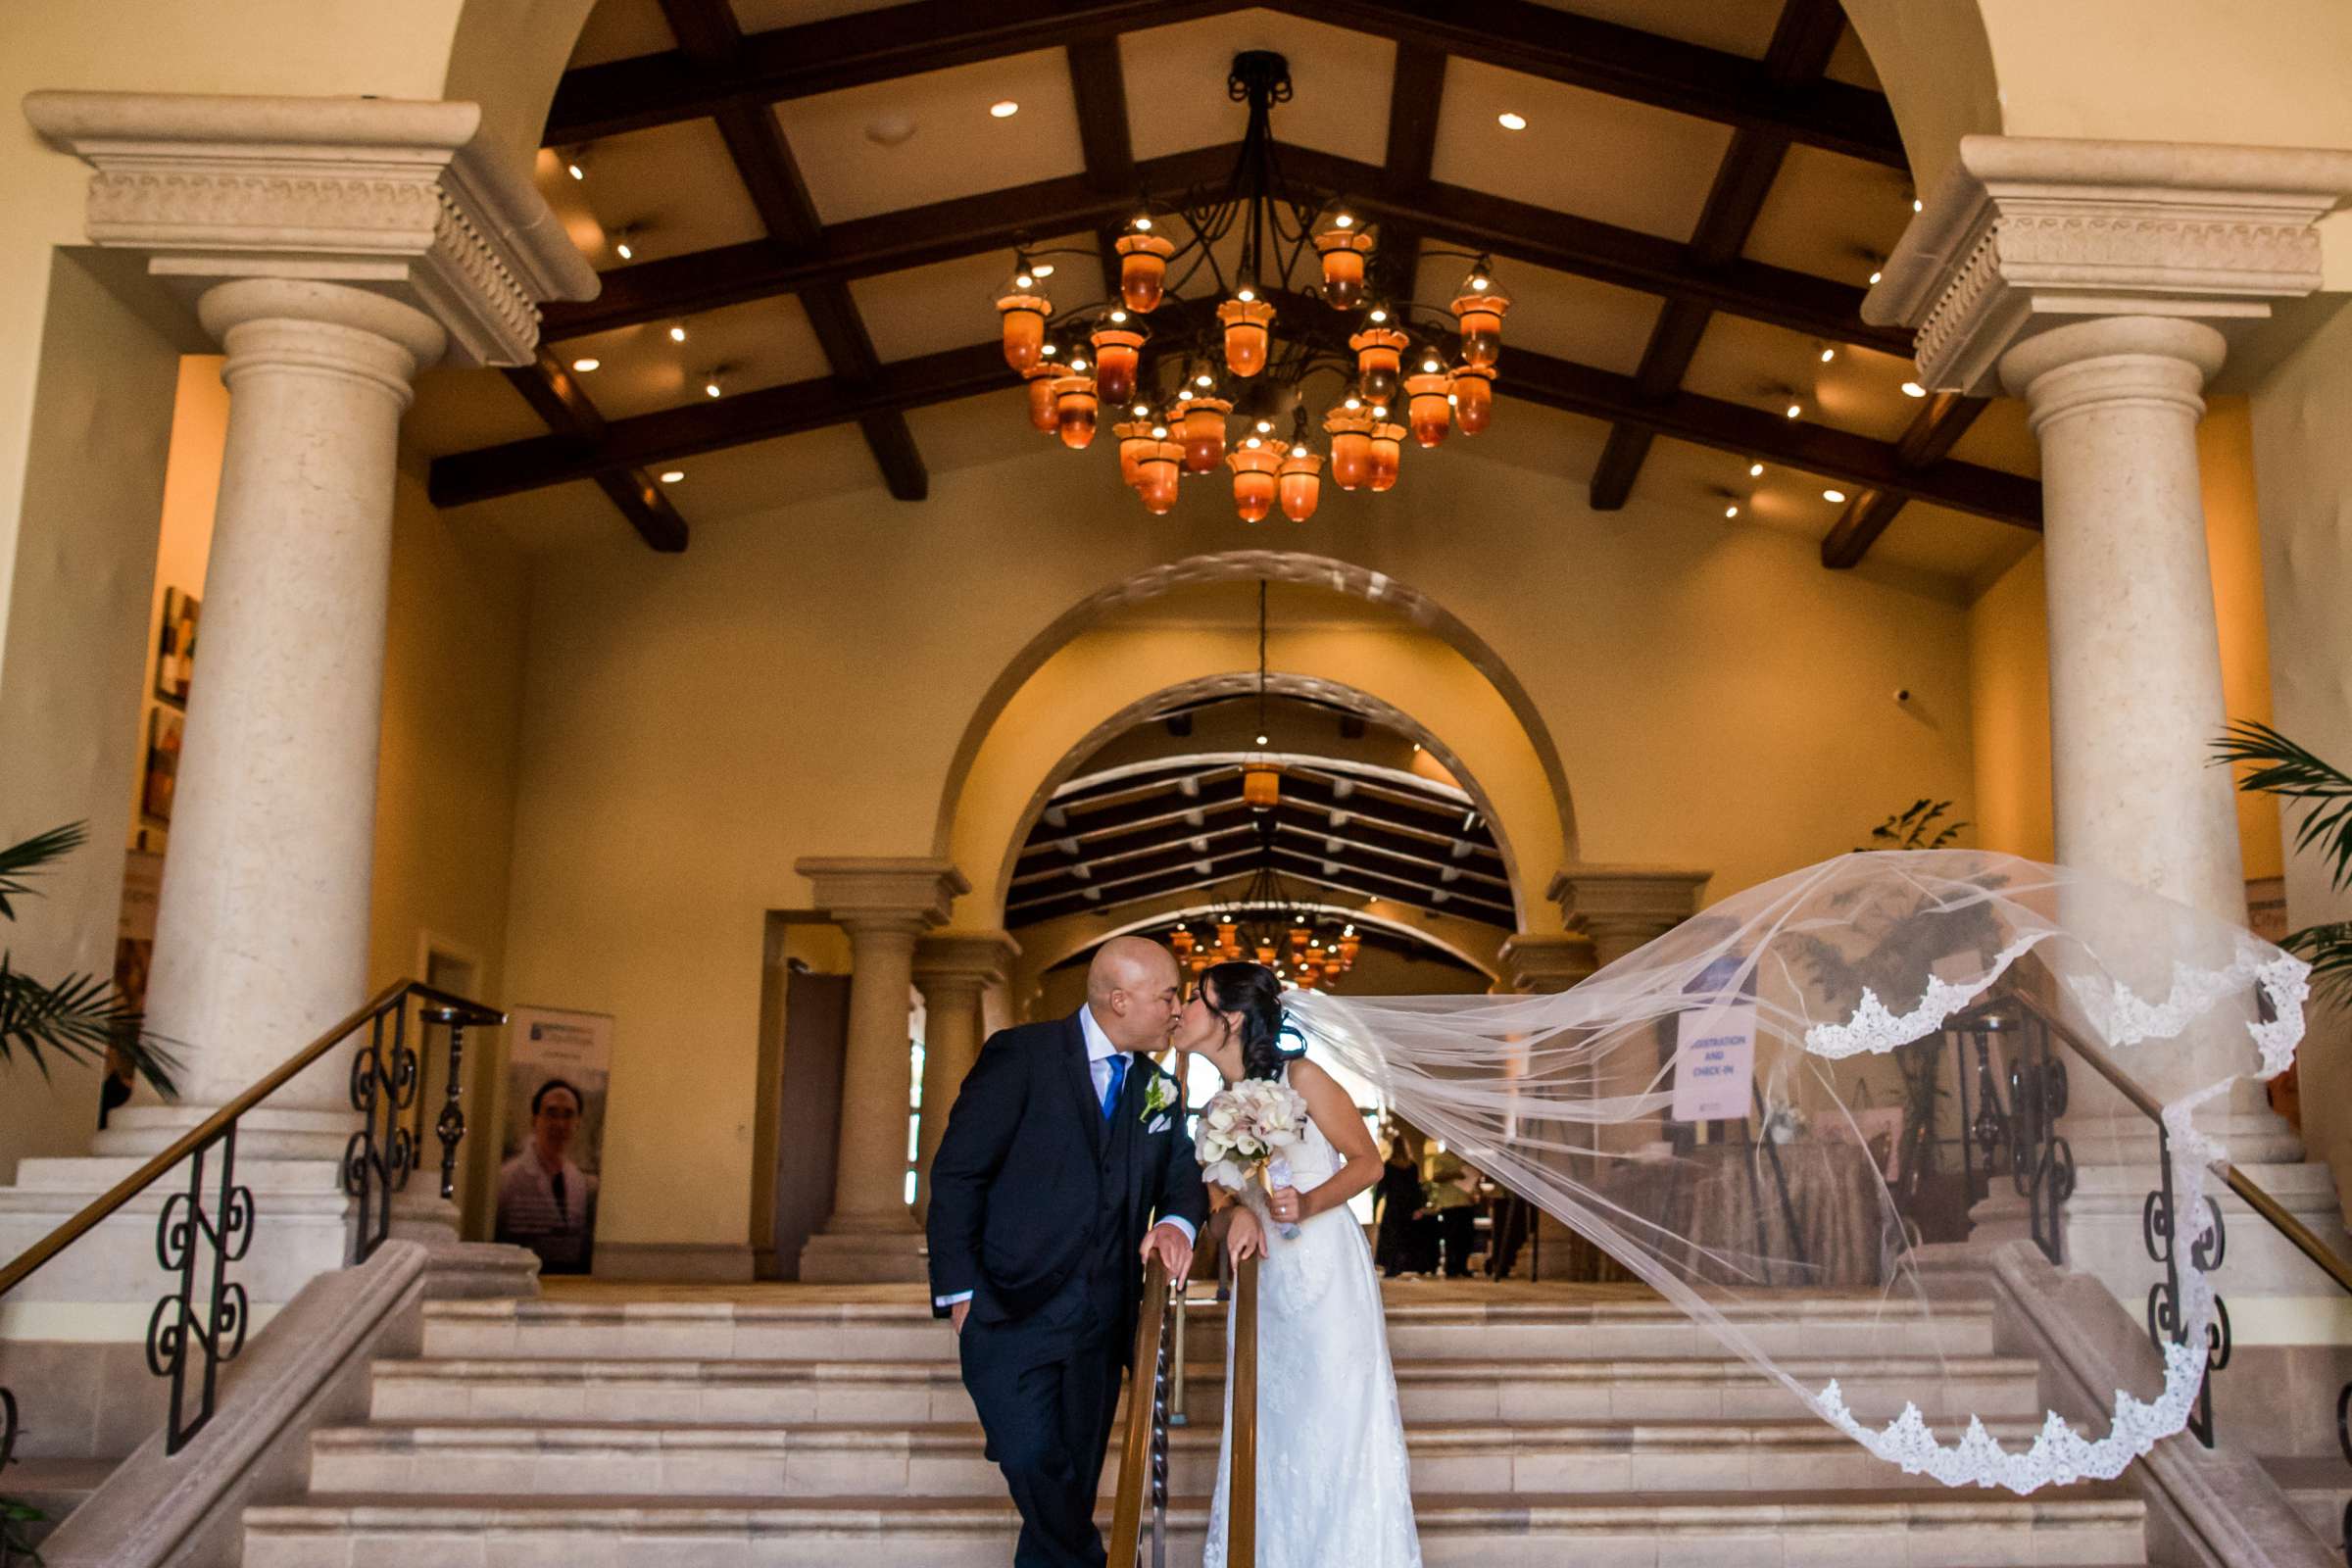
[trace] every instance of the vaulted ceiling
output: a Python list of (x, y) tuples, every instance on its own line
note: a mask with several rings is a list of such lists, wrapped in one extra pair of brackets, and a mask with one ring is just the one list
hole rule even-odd
[(1423, 297), (1448, 298), (1463, 263), (1436, 251), (1488, 251), (1512, 296), (1495, 430), (1517, 425), (1508, 454), (1582, 486), (1603, 512), (1639, 495), (1806, 535), (1833, 568), (1875, 556), (1965, 580), (2006, 566), (2039, 524), (2034, 446), (2014, 404), (1907, 393), (1907, 342), (1857, 316), (1867, 278), (1911, 217), (1912, 198), (1891, 115), (1835, 0), (1491, 0), (1456, 10), (1391, 0), (1287, 0), (1254, 9), (1200, 0), (925, 0), (877, 8), (847, 0), (603, 0), (554, 103), (538, 172), (543, 190), (605, 280), (600, 299), (551, 308), (539, 364), (519, 370), (428, 375), (410, 431), (432, 461), (433, 494), (538, 548), (562, 546), (617, 514), (657, 550), (685, 549), (692, 525), (804, 494), (879, 482), (904, 500), (925, 495), (933, 469), (1000, 455), (1024, 439), (1020, 389), (996, 348), (993, 300), (1016, 240), (1094, 251), (1152, 193), (1221, 177), (1242, 125), (1223, 79), (1237, 50), (1268, 47), (1288, 56), (1298, 92), (1273, 118), (1286, 175), (1316, 193), (1345, 196), (1417, 270)]

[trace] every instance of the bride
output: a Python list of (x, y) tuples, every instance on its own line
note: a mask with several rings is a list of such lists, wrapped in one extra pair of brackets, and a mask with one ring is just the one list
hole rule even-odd
[[(1225, 962), (1206, 968), (1177, 1022), (1174, 1045), (1209, 1058), (1230, 1084), (1249, 1077), (1285, 1082), (1302, 1097), (1310, 1114), (1307, 1135), (1288, 1153), (1288, 1182), (1268, 1194), (1246, 1191), (1228, 1242), (1237, 1259), (1262, 1253), (1259, 1304), (1258, 1490), (1257, 1568), (1317, 1568), (1337, 1562), (1355, 1568), (1418, 1568), (1421, 1558), (1412, 1511), (1406, 1454), (1378, 1282), (1364, 1232), (1345, 1205), (1380, 1178), (1383, 1162), (1348, 1094), (1321, 1066), (1282, 1049), (1281, 986), (1272, 970), (1251, 962)], [(1231, 1426), (1229, 1377), (1227, 1417), (1202, 1568), (1225, 1568)]]

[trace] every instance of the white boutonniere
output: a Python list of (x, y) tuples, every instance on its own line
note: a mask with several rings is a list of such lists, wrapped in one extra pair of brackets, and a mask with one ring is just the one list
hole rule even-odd
[(1145, 1105), (1138, 1119), (1148, 1122), (1155, 1115), (1175, 1105), (1178, 1098), (1174, 1080), (1165, 1073), (1155, 1071), (1148, 1083)]

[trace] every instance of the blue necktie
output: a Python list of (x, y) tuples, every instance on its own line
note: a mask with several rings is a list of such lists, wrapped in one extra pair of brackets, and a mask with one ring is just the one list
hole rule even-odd
[(1115, 1053), (1109, 1059), (1109, 1084), (1102, 1102), (1102, 1110), (1105, 1119), (1109, 1118), (1118, 1101), (1128, 1063), (1126, 1053)]

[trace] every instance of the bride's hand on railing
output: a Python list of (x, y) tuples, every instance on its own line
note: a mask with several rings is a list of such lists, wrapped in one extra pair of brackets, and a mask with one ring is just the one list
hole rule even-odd
[(1226, 1240), (1227, 1249), (1232, 1261), (1237, 1265), (1250, 1257), (1265, 1255), (1266, 1250), (1263, 1232), (1255, 1214), (1247, 1205), (1236, 1205)]

